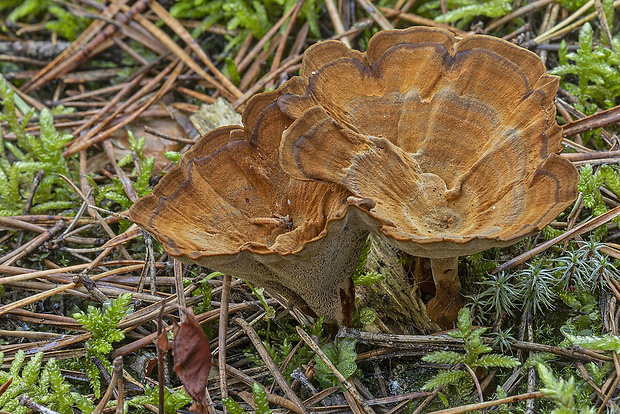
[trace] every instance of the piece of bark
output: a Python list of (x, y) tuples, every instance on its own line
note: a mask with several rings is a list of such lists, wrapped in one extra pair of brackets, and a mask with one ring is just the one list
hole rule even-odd
[(383, 275), (384, 279), (369, 286), (356, 286), (356, 295), (359, 300), (358, 309), (366, 307), (373, 309), (377, 315), (377, 319), (372, 323), (365, 326), (365, 330), (372, 332), (378, 332), (399, 334), (424, 333), (440, 331), (440, 327), (430, 320), (426, 313), (426, 307), (421, 298), (418, 286), (411, 283), (403, 266), (398, 263), (398, 254), (384, 239), (371, 235), (372, 246), (367, 259), (367, 270), (375, 271)]

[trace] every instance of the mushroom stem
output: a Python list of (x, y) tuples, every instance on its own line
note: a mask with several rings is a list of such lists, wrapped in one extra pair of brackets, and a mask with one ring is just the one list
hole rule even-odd
[(459, 311), (462, 306), (461, 294), (460, 293), (461, 286), (458, 274), (458, 257), (450, 257), (452, 258), (431, 259), (431, 267), (436, 289), (436, 296), (427, 304), (427, 313), (431, 320), (446, 328), (452, 327), (453, 323), (456, 319)]

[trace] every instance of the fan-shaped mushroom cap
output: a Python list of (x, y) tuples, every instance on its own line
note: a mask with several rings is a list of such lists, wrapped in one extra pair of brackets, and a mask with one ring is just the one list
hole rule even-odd
[(340, 185), (296, 180), (283, 172), (278, 161), (278, 149), (282, 133), (292, 121), (281, 112), (275, 100), (284, 93), (303, 93), (303, 84), (299, 78), (294, 78), (276, 91), (255, 96), (248, 104), (243, 115), (244, 128), (233, 126), (219, 128), (204, 136), (180, 160), (177, 166), (159, 182), (150, 195), (138, 201), (130, 211), (130, 218), (157, 238), (170, 255), (185, 262), (193, 262), (249, 281), (277, 292), (306, 310), (312, 310), (330, 322), (349, 323), (353, 304), (353, 288), (350, 279), (367, 235), (352, 217), (347, 199), (352, 194)]
[(561, 149), (561, 129), (555, 121), (554, 99), (558, 86), (558, 77), (546, 75), (544, 65), (535, 54), (500, 39), (484, 36), (468, 36), (458, 42), (451, 33), (440, 29), (414, 28), (379, 33), (370, 40), (366, 54), (350, 51), (341, 42), (325, 41), (306, 51), (302, 71), (305, 93), (286, 93), (277, 99), (283, 112), (296, 121), (284, 132), (280, 150), (283, 170), (297, 178), (342, 184), (356, 196), (373, 200), (375, 205), (368, 215), (379, 222), (379, 229), (394, 245), (410, 254), (433, 258), (446, 258), (475, 253), (492, 247), (512, 244), (546, 225), (576, 199), (577, 171), (569, 162), (556, 156)]

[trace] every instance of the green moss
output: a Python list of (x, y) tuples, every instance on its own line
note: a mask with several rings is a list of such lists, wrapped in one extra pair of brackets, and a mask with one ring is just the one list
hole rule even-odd
[[(579, 35), (579, 46), (576, 52), (568, 53), (566, 41), (562, 40), (558, 55), (559, 65), (549, 72), (562, 77), (562, 87), (580, 99), (576, 108), (584, 112), (592, 112), (587, 110), (587, 105), (593, 105), (605, 109), (615, 106), (617, 98), (620, 94), (620, 41), (614, 39), (614, 49), (599, 45), (593, 47), (593, 30), (590, 24), (586, 23), (581, 29)], [(573, 83), (569, 75), (575, 75), (578, 79), (577, 84)]]
[[(473, 329), (470, 311), (466, 308), (462, 308), (459, 312), (457, 320), (458, 331), (447, 332), (451, 337), (463, 339), (463, 353), (452, 351), (436, 351), (422, 357), (423, 361), (431, 363), (448, 364), (463, 364), (475, 371), (479, 368), (512, 368), (519, 365), (519, 361), (511, 356), (491, 353), (492, 348), (482, 342), (481, 336), (488, 330), (484, 328)], [(474, 386), (470, 373), (465, 369), (457, 369), (449, 371), (441, 371), (427, 382), (421, 389), (428, 390), (444, 387), (459, 396), (460, 402), (465, 402)]]
[(86, 371), (96, 398), (100, 398), (100, 389), (101, 387), (99, 370), (90, 358), (97, 358), (110, 373), (112, 370), (112, 366), (106, 355), (113, 350), (112, 343), (122, 341), (125, 337), (124, 333), (116, 327), (121, 319), (127, 315), (130, 311), (131, 293), (120, 294), (117, 299), (112, 300), (99, 309), (89, 305), (87, 312), (79, 312), (73, 315), (77, 322), (79, 323), (91, 332), (92, 336), (86, 343), (87, 356), (74, 362), (78, 367)]
[[(26, 395), (33, 401), (61, 414), (70, 414), (74, 413), (73, 407), (77, 407), (82, 413), (89, 414), (94, 410), (95, 406), (90, 400), (77, 393), (72, 391), (71, 387), (65, 380), (55, 360), (51, 359), (42, 367), (43, 352), (37, 352), (26, 364), (26, 354), (21, 350), (16, 353), (8, 372), (0, 371), (0, 384), (12, 379), (11, 384), (0, 398), (0, 410), (17, 414), (25, 414), (29, 412), (27, 408), (19, 404), (20, 395)], [(0, 353), (0, 366), (5, 354)]]
[[(75, 209), (79, 204), (79, 200), (67, 184), (58, 175), (62, 174), (77, 182), (77, 166), (74, 159), (67, 160), (62, 156), (64, 144), (73, 139), (71, 135), (55, 130), (53, 115), (46, 108), (39, 113), (40, 133), (38, 137), (26, 132), (26, 126), (35, 113), (34, 109), (25, 104), (15, 93), (6, 80), (0, 74), (0, 96), (2, 107), (0, 118), (8, 123), (9, 129), (16, 137), (15, 141), (9, 141), (0, 135), (0, 216), (23, 214), (27, 199), (30, 192), (35, 174), (41, 169), (43, 176), (34, 196), (31, 212), (38, 213), (53, 210)], [(25, 116), (20, 120), (17, 115), (18, 109)]]
[(9, 15), (7, 20), (17, 21), (26, 20), (27, 21), (37, 16), (41, 16), (47, 13), (51, 14), (55, 19), (47, 22), (45, 26), (49, 30), (71, 41), (76, 39), (86, 28), (92, 20), (75, 15), (70, 11), (49, 0), (20, 0), (15, 2), (9, 0), (7, 4), (4, 0), (0, 6), (0, 10), (17, 6)]

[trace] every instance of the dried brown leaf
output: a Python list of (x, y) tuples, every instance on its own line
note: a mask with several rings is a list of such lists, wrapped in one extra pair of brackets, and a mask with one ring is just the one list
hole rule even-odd
[(211, 365), (211, 357), (209, 341), (197, 320), (191, 308), (184, 308), (186, 315), (185, 321), (175, 327), (175, 332), (173, 346), (173, 353), (175, 365), (175, 369), (188, 395), (204, 405), (205, 399), (205, 389)]

